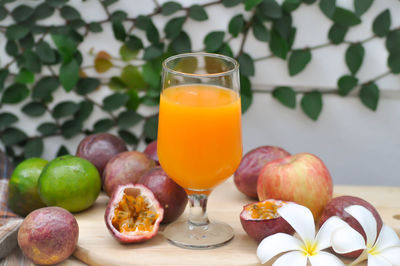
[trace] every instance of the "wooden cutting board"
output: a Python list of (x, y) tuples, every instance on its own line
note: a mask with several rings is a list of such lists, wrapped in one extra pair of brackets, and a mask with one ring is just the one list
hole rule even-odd
[[(232, 178), (227, 181), (218, 187), (211, 195), (209, 200), (208, 211), (210, 219), (215, 219), (226, 222), (234, 228), (235, 238), (225, 246), (210, 250), (193, 250), (183, 249), (173, 246), (162, 236), (162, 232), (152, 239), (144, 243), (125, 245), (119, 244), (111, 235), (104, 224), (104, 211), (109, 198), (104, 195), (100, 196), (93, 207), (86, 211), (76, 215), (80, 230), (79, 243), (73, 256), (86, 263), (92, 265), (209, 265), (260, 265), (256, 253), (257, 243), (249, 238), (243, 230), (239, 219), (239, 215), (244, 205), (252, 201), (235, 188)], [(350, 195), (362, 197), (377, 207), (385, 223), (400, 233), (400, 187), (371, 187), (349, 186), (335, 186), (335, 195)], [(187, 215), (187, 209), (181, 219)]]

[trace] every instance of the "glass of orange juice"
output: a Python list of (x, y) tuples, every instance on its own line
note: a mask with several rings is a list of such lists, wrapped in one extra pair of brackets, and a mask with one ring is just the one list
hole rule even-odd
[(188, 193), (190, 208), (188, 221), (178, 221), (166, 227), (163, 234), (169, 241), (178, 246), (186, 248), (201, 249), (213, 248), (223, 245), (233, 238), (234, 234), (232, 228), (225, 223), (214, 221), (209, 221), (206, 210), (208, 197), (213, 188), (225, 180), (233, 174), (239, 165), (242, 154), (241, 115), (241, 106), (239, 90), (239, 66), (236, 60), (223, 55), (204, 53), (190, 53), (173, 56), (163, 61), (163, 88), (160, 99), (157, 151), (161, 165), (167, 174)]

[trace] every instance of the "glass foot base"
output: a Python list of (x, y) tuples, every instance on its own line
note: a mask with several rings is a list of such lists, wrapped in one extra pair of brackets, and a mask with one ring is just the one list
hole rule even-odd
[(190, 249), (212, 249), (223, 245), (230, 241), (234, 236), (233, 229), (229, 225), (222, 222), (211, 222), (206, 225), (196, 225), (192, 224), (187, 221), (180, 221), (172, 224), (166, 227), (163, 234), (171, 243), (179, 247)]

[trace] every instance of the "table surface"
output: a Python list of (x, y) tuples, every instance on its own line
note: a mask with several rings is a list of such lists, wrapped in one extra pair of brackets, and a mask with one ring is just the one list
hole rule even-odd
[[(239, 215), (244, 205), (253, 201), (237, 191), (231, 178), (219, 187), (210, 195), (208, 210), (210, 219), (214, 219), (226, 222), (232, 226), (235, 232), (235, 238), (225, 246), (210, 250), (189, 250), (176, 247), (167, 242), (162, 235), (162, 228), (157, 236), (147, 242), (127, 245), (120, 245), (109, 233), (104, 222), (104, 211), (109, 198), (104, 195), (100, 196), (93, 207), (86, 211), (75, 215), (79, 224), (80, 234), (78, 245), (74, 255), (78, 259), (90, 265), (204, 265), (260, 265), (256, 255), (257, 243), (248, 237), (240, 225)], [(335, 186), (334, 192), (335, 196), (344, 195), (351, 195), (360, 197), (370, 202), (377, 208), (385, 223), (400, 233), (400, 187), (339, 186)], [(77, 261), (68, 261), (64, 265), (76, 265)], [(184, 214), (180, 219), (187, 217), (187, 209)]]

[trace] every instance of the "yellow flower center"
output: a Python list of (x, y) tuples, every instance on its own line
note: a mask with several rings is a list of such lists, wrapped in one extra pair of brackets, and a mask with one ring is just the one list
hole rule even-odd
[(375, 247), (377, 246), (373, 246), (373, 247), (368, 249), (368, 253), (372, 255), (376, 255), (380, 254), (379, 250)]
[(303, 255), (308, 257), (313, 256), (317, 254), (317, 247), (316, 243), (307, 241), (303, 247), (302, 248)]

